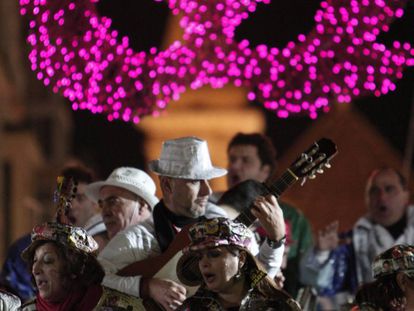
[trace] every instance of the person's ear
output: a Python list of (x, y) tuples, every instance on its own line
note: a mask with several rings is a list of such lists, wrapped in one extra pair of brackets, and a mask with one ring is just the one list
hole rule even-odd
[(160, 186), (163, 193), (163, 196), (165, 196), (171, 193), (172, 193), (172, 180), (169, 178), (165, 176), (160, 176)]
[(265, 181), (270, 177), (271, 169), (270, 165), (266, 164), (264, 164), (263, 166), (262, 164), (261, 171), (262, 179)]
[(246, 251), (240, 251), (239, 254), (239, 269), (240, 269), (245, 265), (247, 257), (247, 255)]
[(139, 203), (139, 207), (138, 211), (139, 215), (141, 215), (148, 211), (152, 211), (151, 210), (148, 203), (143, 199), (139, 197), (138, 199)]
[(405, 293), (407, 285), (407, 276), (402, 272), (398, 272), (396, 276), (396, 281), (401, 290)]
[(403, 193), (404, 197), (404, 201), (406, 205), (408, 205), (410, 197), (410, 194), (408, 190), (406, 189), (405, 188)]

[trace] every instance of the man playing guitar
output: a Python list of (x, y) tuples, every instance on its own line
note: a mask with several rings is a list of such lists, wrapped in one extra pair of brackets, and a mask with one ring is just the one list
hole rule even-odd
[[(220, 177), (226, 174), (226, 169), (214, 167), (211, 163), (207, 142), (195, 137), (184, 137), (164, 142), (160, 158), (150, 163), (150, 169), (159, 176), (163, 198), (154, 208), (153, 215), (154, 223), (134, 226), (118, 234), (108, 245), (115, 243), (120, 247), (116, 258), (105, 258), (105, 251), (98, 257), (112, 280), (111, 284), (103, 284), (122, 291), (126, 291), (142, 298), (151, 298), (165, 310), (170, 311), (178, 307), (186, 297), (186, 289), (178, 283), (169, 279), (153, 277), (142, 277), (142, 273), (129, 269), (127, 273), (118, 273), (121, 269), (128, 265), (159, 253), (165, 253), (177, 234), (183, 228), (198, 221), (203, 218), (226, 216), (225, 210), (208, 202), (208, 198), (212, 192), (209, 183), (210, 179)], [(265, 197), (259, 196), (253, 205), (251, 213), (256, 217), (267, 232), (269, 241), (263, 244), (260, 249), (252, 250), (272, 278), (280, 268), (284, 249), (285, 225), (282, 211), (273, 195), (269, 195)], [(139, 278), (139, 288), (131, 288), (130, 284), (134, 283)], [(152, 268), (147, 264), (148, 269)], [(175, 270), (175, 266), (170, 269)]]

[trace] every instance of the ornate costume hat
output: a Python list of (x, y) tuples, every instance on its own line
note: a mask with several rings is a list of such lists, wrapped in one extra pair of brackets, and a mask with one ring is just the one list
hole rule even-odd
[(191, 244), (183, 250), (183, 255), (177, 264), (177, 276), (183, 284), (191, 286), (199, 285), (202, 281), (202, 277), (199, 270), (197, 258), (197, 251), (220, 246), (236, 246), (248, 250), (254, 239), (253, 233), (244, 224), (225, 218), (215, 218), (199, 222), (191, 226), (189, 230), (189, 235), (191, 242)]
[(215, 219), (210, 219), (194, 224), (189, 230), (189, 232), (191, 243), (183, 252), (193, 251), (225, 245), (233, 245), (248, 249), (254, 238), (251, 231), (244, 224), (225, 218), (213, 218)]
[[(88, 253), (93, 253), (98, 249), (98, 245), (96, 241), (90, 236), (87, 233), (83, 228), (52, 222), (48, 222), (34, 227), (31, 235), (32, 243), (38, 241), (53, 241), (63, 245), (70, 248), (76, 249), (83, 252)], [(29, 260), (28, 256), (30, 252), (30, 246), (23, 251), (22, 256), (25, 260)]]
[(409, 276), (414, 278), (414, 246), (401, 244), (400, 245), (396, 245), (391, 248), (380, 254), (375, 258), (372, 266), (373, 274), (374, 278), (376, 279), (383, 276), (392, 274), (394, 273), (403, 272)]
[(58, 186), (54, 196), (54, 199), (57, 206), (56, 218), (56, 222), (49, 222), (38, 225), (33, 228), (31, 235), (32, 244), (22, 252), (22, 258), (27, 261), (31, 259), (37, 241), (52, 241), (70, 248), (86, 253), (94, 253), (98, 248), (98, 244), (83, 228), (71, 226), (67, 222), (66, 216), (71, 205), (71, 199), (75, 196), (77, 189), (76, 184), (73, 183), (72, 179), (66, 179), (62, 177), (58, 177)]

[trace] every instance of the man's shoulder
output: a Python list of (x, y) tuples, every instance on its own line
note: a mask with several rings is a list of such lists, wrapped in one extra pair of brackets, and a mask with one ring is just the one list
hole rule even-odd
[(36, 305), (36, 298), (35, 298), (31, 300), (30, 300), (23, 304), (20, 308), (20, 310), (25, 311), (35, 311), (37, 310)]
[(203, 215), (207, 218), (226, 217), (227, 217), (227, 214), (224, 209), (217, 205), (210, 202), (208, 202), (206, 208), (205, 215)]
[(372, 229), (374, 225), (370, 219), (365, 215), (361, 217), (355, 222), (355, 223), (353, 227), (353, 232), (355, 233), (357, 232), (370, 230)]
[(104, 254), (109, 251), (118, 250), (126, 248), (135, 248), (141, 245), (143, 241), (151, 241), (155, 240), (154, 235), (144, 226), (139, 224), (139, 225), (130, 226), (124, 230), (116, 234), (108, 243), (102, 251), (103, 255)]
[(141, 224), (136, 224), (138, 225), (133, 225), (128, 227), (114, 236), (113, 240), (116, 241), (129, 241), (127, 242), (132, 243), (135, 241), (143, 239), (155, 239), (154, 235), (148, 230), (148, 228)]
[(132, 236), (141, 235), (148, 235), (153, 236), (148, 226), (141, 223), (139, 224), (133, 225), (128, 227), (119, 233), (120, 234), (125, 236), (129, 236), (134, 235)]
[(407, 213), (408, 223), (410, 226), (414, 226), (414, 205), (409, 205), (407, 208)]
[(19, 298), (11, 293), (0, 290), (0, 310), (16, 311), (21, 309), (20, 308), (21, 302)]
[(209, 197), (209, 202), (214, 203), (212, 204), (217, 204), (220, 199), (222, 196), (224, 192), (225, 191), (215, 191), (217, 192), (213, 192)]

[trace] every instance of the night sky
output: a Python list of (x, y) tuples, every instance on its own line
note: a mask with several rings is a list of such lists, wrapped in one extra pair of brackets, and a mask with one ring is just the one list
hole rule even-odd
[[(107, 122), (104, 116), (91, 115), (89, 112), (72, 112), (75, 123), (73, 142), (73, 148), (76, 155), (95, 167), (104, 178), (114, 167), (122, 165), (132, 165), (143, 169), (145, 160), (142, 155), (143, 135), (130, 124), (126, 124), (122, 122)], [(236, 34), (236, 39), (248, 39), (252, 46), (263, 43), (270, 46), (283, 47), (288, 41), (295, 40), (298, 34), (307, 33), (314, 27), (313, 17), (321, 1), (299, 0), (293, 0), (285, 1), (275, 0), (269, 5), (260, 4), (256, 12), (237, 29)], [(152, 0), (101, 0), (97, 7), (101, 14), (110, 17), (113, 21), (112, 27), (118, 30), (121, 36), (127, 35), (130, 39), (131, 46), (136, 51), (142, 50), (147, 51), (151, 47), (160, 45), (169, 11), (165, 3), (159, 3)], [(379, 98), (373, 97), (367, 97), (356, 100), (354, 104), (379, 130), (393, 146), (402, 152), (404, 151), (411, 108), (411, 104), (414, 100), (414, 68), (407, 69), (403, 79), (397, 83), (397, 90), (391, 94)], [(272, 137), (280, 155), (296, 137), (310, 126), (312, 121), (307, 117), (296, 117), (285, 120), (278, 119), (271, 113), (263, 109), (267, 122), (267, 133)], [(396, 21), (391, 27), (390, 32), (381, 36), (380, 40), (387, 45), (394, 40), (407, 41), (414, 44), (414, 1), (411, 1), (403, 18)], [(280, 133), (282, 130), (285, 135), (274, 137), (274, 133)], [(260, 107), (261, 103), (251, 103)]]

